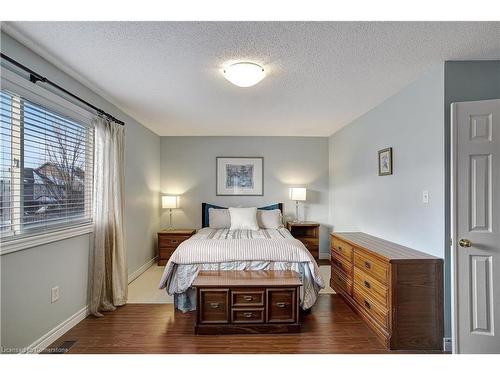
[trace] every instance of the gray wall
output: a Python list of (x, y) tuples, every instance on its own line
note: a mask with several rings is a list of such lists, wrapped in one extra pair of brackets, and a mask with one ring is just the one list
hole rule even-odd
[[(87, 304), (87, 277), (90, 237), (86, 235), (1, 256), (1, 308), (2, 314), (1, 328), (2, 347), (23, 347), (30, 344), (78, 311)], [(99, 96), (3, 32), (1, 36), (1, 48), (3, 52), (44, 75), (85, 99), (126, 122), (125, 181), (125, 233), (129, 275), (135, 271), (154, 256), (155, 233), (159, 227), (160, 138)], [(50, 304), (50, 287), (59, 284), (61, 296), (59, 302)]]
[[(358, 230), (443, 258), (445, 257), (445, 204), (444, 121), (444, 63), (428, 71), (407, 87), (345, 127), (330, 137), (331, 189), (331, 219), (335, 231)], [(377, 151), (387, 147), (393, 147), (393, 176), (378, 176)], [(422, 190), (429, 190), (430, 199), (428, 204), (422, 203)], [(449, 311), (445, 317), (449, 328)]]
[[(288, 187), (293, 186), (303, 186), (307, 188), (306, 219), (322, 222), (320, 251), (326, 255), (328, 251), (328, 235), (329, 229), (325, 226), (328, 222), (329, 193), (328, 178), (328, 137), (161, 137), (161, 189), (163, 194), (181, 194), (181, 208), (174, 213), (174, 223), (176, 227), (200, 228), (201, 224), (201, 203), (206, 202), (226, 206), (260, 206), (281, 202), (285, 204), (285, 215), (294, 215), (295, 203), (288, 200)], [(264, 156), (264, 197), (224, 197), (215, 195), (215, 164), (217, 156)], [(162, 226), (168, 225), (168, 213), (162, 212)], [(303, 213), (302, 206), (299, 215)]]
[[(447, 292), (451, 290), (451, 249), (447, 244), (451, 235), (450, 230), (451, 221), (450, 216), (450, 140), (451, 118), (451, 104), (455, 102), (496, 99), (500, 99), (500, 61), (449, 61), (445, 63), (444, 113), (445, 113), (444, 129), (445, 133), (445, 146), (444, 150), (445, 168), (445, 237), (443, 238), (445, 250), (445, 289)], [(446, 316), (451, 316), (451, 297), (448, 292), (445, 299), (445, 310)], [(451, 323), (448, 319), (446, 322), (446, 331), (451, 333)]]

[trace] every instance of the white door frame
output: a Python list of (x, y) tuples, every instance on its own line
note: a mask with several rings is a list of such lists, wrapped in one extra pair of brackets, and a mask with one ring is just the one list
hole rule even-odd
[(456, 237), (457, 231), (457, 219), (456, 214), (457, 200), (456, 196), (457, 178), (457, 173), (456, 173), (458, 153), (457, 154), (458, 130), (458, 125), (456, 113), (456, 103), (452, 103), (450, 111), (451, 112), (450, 137), (450, 152), (451, 156), (450, 161), (450, 175), (451, 179), (450, 184), (450, 239), (449, 244), (450, 248), (450, 252), (451, 300), (451, 305), (452, 353), (458, 353), (459, 350), (457, 337), (458, 331), (458, 321), (457, 317), (458, 307), (458, 297), (457, 293), (458, 287), (457, 268), (457, 253), (458, 249)]

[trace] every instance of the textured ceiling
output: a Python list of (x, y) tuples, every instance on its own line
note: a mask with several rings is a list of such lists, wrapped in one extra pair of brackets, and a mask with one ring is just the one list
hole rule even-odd
[[(25, 37), (66, 67), (78, 73), (82, 80), (130, 115), (159, 135), (280, 135), (321, 136), (329, 135), (377, 105), (404, 87), (432, 66), (446, 60), (487, 59), (500, 59), (500, 23), (361, 22), (70, 22), (13, 22), (8, 25), (10, 29)], [(226, 81), (220, 72), (225, 62), (247, 60), (264, 65), (268, 75), (262, 82), (252, 88), (239, 88)]]

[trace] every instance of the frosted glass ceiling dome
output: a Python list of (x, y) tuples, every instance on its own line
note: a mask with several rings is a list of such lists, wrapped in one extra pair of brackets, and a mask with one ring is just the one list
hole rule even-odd
[(265, 72), (263, 67), (255, 63), (249, 62), (240, 62), (231, 65), (227, 67), (223, 70), (224, 77), (229, 81), (235, 85), (241, 87), (250, 87), (255, 85), (261, 81), (265, 76)]

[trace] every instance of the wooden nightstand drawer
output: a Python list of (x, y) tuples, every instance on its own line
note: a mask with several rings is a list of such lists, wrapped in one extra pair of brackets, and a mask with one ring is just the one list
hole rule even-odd
[(171, 247), (175, 248), (181, 243), (185, 240), (189, 238), (191, 236), (178, 236), (160, 235), (159, 238), (159, 247)]
[(196, 231), (192, 229), (173, 229), (171, 230), (165, 230), (158, 232), (158, 246), (157, 250), (158, 260), (158, 265), (162, 266), (166, 264), (173, 253), (178, 246), (184, 241), (190, 238)]
[(300, 240), (315, 259), (317, 261), (319, 261), (319, 230), (320, 224), (315, 222), (293, 222), (289, 221), (286, 226), (294, 238)]

